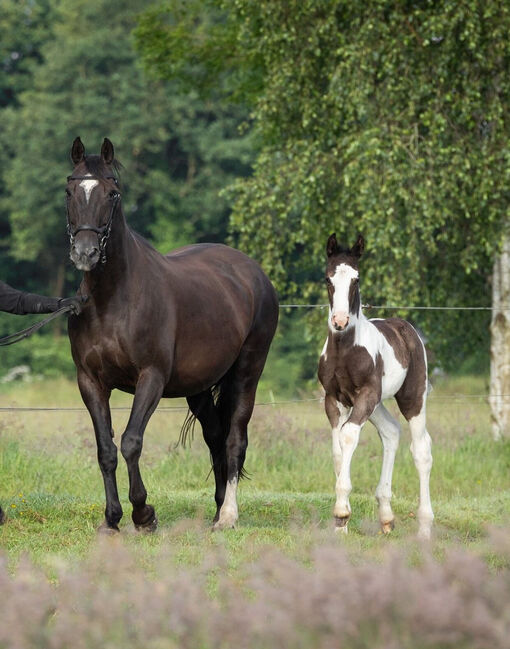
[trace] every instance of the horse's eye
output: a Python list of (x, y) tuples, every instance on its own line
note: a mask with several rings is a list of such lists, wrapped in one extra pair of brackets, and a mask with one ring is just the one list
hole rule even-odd
[(113, 200), (114, 200), (120, 197), (120, 193), (119, 192), (115, 190), (111, 190), (109, 193), (109, 198)]
[(65, 192), (66, 194), (66, 198), (70, 198), (71, 197), (71, 193), (69, 189), (66, 188)]
[(328, 277), (326, 277), (325, 280), (326, 284), (329, 286), (332, 284), (331, 279)]

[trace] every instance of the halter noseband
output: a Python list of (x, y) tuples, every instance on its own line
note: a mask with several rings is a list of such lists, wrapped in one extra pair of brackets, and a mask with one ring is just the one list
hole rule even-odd
[[(71, 228), (68, 201), (67, 204), (67, 230), (70, 240), (70, 245), (73, 245), (76, 234), (82, 231), (94, 231), (98, 236), (100, 261), (103, 265), (106, 261), (106, 246), (111, 230), (115, 210), (120, 199), (120, 193), (115, 196), (111, 198), (112, 204), (109, 217), (107, 223), (103, 226), (99, 228), (90, 224), (86, 224), (76, 227), (73, 231)], [(116, 177), (112, 176), (106, 176), (101, 178), (92, 175), (80, 176), (71, 175), (67, 177), (67, 181), (76, 180), (93, 180), (108, 179), (113, 180), (116, 186), (118, 186), (118, 181)]]

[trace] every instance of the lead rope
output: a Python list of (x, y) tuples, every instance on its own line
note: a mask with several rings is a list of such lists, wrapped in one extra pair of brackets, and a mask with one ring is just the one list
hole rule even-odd
[(6, 346), (14, 344), (30, 336), (42, 327), (59, 316), (72, 311), (73, 309), (72, 305), (67, 305), (53, 312), (46, 318), (18, 332), (0, 338), (0, 346)]

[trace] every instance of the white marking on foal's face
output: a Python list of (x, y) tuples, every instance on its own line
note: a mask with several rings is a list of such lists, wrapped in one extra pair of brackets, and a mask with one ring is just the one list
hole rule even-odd
[[(341, 313), (349, 314), (349, 292), (352, 280), (360, 278), (358, 271), (348, 264), (342, 263), (336, 267), (334, 275), (330, 277), (334, 290), (332, 301), (332, 306), (330, 306), (328, 325), (331, 331), (336, 333), (337, 331), (332, 324), (331, 319), (334, 314)], [(349, 323), (346, 328), (352, 326), (352, 316), (358, 316), (351, 313)]]
[[(81, 186), (84, 190), (87, 204), (89, 203), (90, 197), (92, 191), (99, 183), (97, 179), (84, 179), (80, 184), (80, 188)], [(90, 176), (92, 174), (85, 174)]]

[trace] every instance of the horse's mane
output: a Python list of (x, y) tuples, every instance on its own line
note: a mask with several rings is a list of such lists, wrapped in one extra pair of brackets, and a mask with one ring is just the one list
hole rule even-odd
[(105, 164), (103, 158), (99, 155), (86, 155), (84, 159), (87, 171), (92, 175), (98, 177), (96, 178), (104, 179), (113, 174), (120, 182), (120, 173), (123, 168), (122, 164), (118, 161), (115, 158), (110, 165)]

